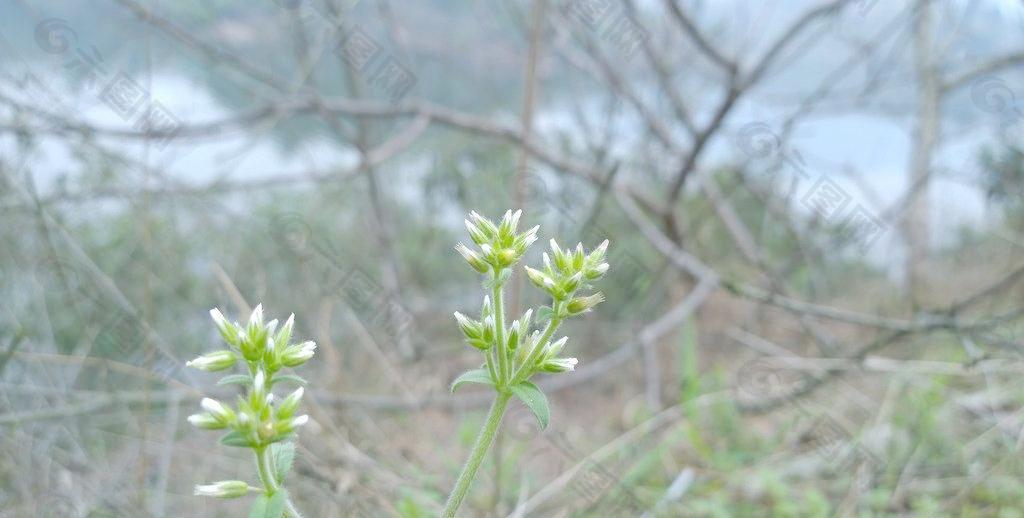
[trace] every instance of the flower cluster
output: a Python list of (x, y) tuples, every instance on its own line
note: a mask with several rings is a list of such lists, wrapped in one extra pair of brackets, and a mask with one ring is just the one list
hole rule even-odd
[(470, 218), (464, 221), (474, 243), (479, 246), (479, 251), (474, 251), (461, 242), (455, 248), (472, 267), (481, 273), (498, 272), (513, 265), (522, 257), (526, 250), (537, 238), (538, 225), (522, 233), (517, 233), (518, 223), (523, 211), (517, 210), (514, 214), (510, 209), (504, 215), (498, 226), (474, 211), (470, 213)]
[(247, 397), (239, 398), (237, 410), (210, 398), (204, 398), (200, 404), (206, 412), (188, 417), (190, 424), (207, 429), (232, 429), (231, 433), (222, 440), (226, 444), (256, 448), (285, 439), (297, 427), (307, 423), (308, 415), (294, 416), (304, 391), (301, 386), (284, 399), (275, 409), (272, 385), (281, 379), (274, 376), (282, 367), (295, 367), (303, 364), (313, 356), (316, 346), (312, 341), (289, 345), (294, 325), (294, 315), (290, 316), (281, 329), (277, 330), (278, 320), (264, 323), (262, 305), (258, 305), (252, 313), (246, 327), (227, 321), (218, 309), (212, 309), (210, 313), (221, 335), (231, 348), (210, 353), (190, 361), (185, 365), (207, 371), (221, 371), (231, 368), (240, 360), (247, 363), (250, 376), (230, 376), (221, 383), (244, 383), (250, 387)]
[(558, 357), (568, 338), (553, 340), (553, 336), (562, 320), (588, 312), (605, 299), (600, 292), (582, 296), (575, 295), (605, 275), (610, 266), (605, 262), (608, 240), (587, 254), (581, 242), (574, 250), (563, 249), (552, 239), (551, 254), (543, 253), (543, 269), (524, 267), (532, 283), (550, 295), (553, 302), (536, 310), (538, 324), (544, 325), (544, 329), (532, 330), (534, 310), (529, 310), (506, 327), (502, 306), (502, 286), (512, 273), (508, 269), (517, 262), (537, 238), (537, 225), (524, 233), (515, 233), (522, 211), (507, 211), (498, 225), (473, 211), (465, 223), (473, 242), (480, 246), (479, 253), (461, 243), (455, 248), (477, 272), (487, 274), (492, 293), (485, 296), (478, 320), (456, 311), (455, 318), (468, 343), (486, 354), (487, 378), (475, 375), (459, 377), (455, 382), (491, 382), (500, 392), (527, 380), (536, 372), (558, 373), (574, 370), (577, 359)]
[(575, 292), (589, 281), (600, 279), (609, 269), (608, 263), (604, 262), (608, 245), (607, 239), (589, 254), (585, 253), (582, 243), (578, 243), (575, 250), (562, 250), (553, 238), (549, 243), (554, 257), (553, 261), (547, 252), (543, 253), (543, 271), (526, 266), (527, 275), (535, 286), (546, 292), (556, 301), (570, 301), (563, 308), (562, 317), (578, 315), (588, 311), (605, 299), (599, 292), (589, 296), (572, 298)]
[[(262, 305), (257, 305), (246, 325), (229, 322), (218, 309), (211, 309), (210, 314), (223, 339), (230, 348), (209, 353), (187, 362), (187, 366), (210, 372), (224, 371), (242, 362), (246, 365), (247, 374), (231, 374), (220, 380), (219, 385), (245, 385), (248, 393), (239, 397), (235, 407), (210, 398), (201, 399), (203, 412), (189, 416), (188, 421), (199, 429), (230, 430), (221, 440), (224, 445), (254, 449), (264, 488), (255, 488), (242, 481), (226, 481), (196, 486), (195, 495), (229, 498), (242, 496), (251, 491), (262, 492), (261, 499), (270, 499), (277, 493), (285, 472), (280, 464), (290, 465), (294, 450), (294, 444), (281, 444), (299, 427), (308, 422), (308, 415), (296, 415), (304, 392), (305, 381), (297, 376), (278, 373), (284, 368), (301, 366), (314, 355), (316, 344), (310, 341), (291, 344), (294, 324), (294, 314), (278, 330), (278, 320), (264, 322)], [(277, 382), (288, 382), (301, 385), (278, 403), (272, 390)], [(274, 469), (275, 458), (279, 465)]]

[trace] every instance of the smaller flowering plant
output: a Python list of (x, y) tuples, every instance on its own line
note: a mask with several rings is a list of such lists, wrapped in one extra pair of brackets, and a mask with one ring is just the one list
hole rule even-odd
[[(286, 516), (300, 517), (282, 485), (294, 459), (295, 444), (288, 441), (297, 429), (308, 422), (308, 415), (296, 415), (304, 392), (305, 380), (297, 376), (279, 372), (284, 368), (297, 367), (307, 362), (314, 354), (317, 345), (311, 341), (292, 344), (294, 314), (278, 330), (278, 320), (264, 322), (262, 305), (257, 305), (245, 326), (228, 321), (218, 309), (211, 309), (210, 314), (223, 339), (230, 348), (208, 353), (186, 363), (190, 367), (209, 372), (225, 371), (240, 363), (246, 366), (246, 374), (229, 374), (219, 381), (218, 385), (241, 385), (247, 388), (246, 396), (240, 396), (234, 408), (215, 399), (205, 398), (201, 401), (202, 412), (188, 417), (188, 422), (199, 428), (213, 430), (230, 430), (220, 439), (223, 445), (252, 449), (255, 455), (260, 488), (243, 481), (229, 480), (195, 487), (195, 495), (223, 498), (236, 498), (252, 493), (258, 494), (250, 513), (252, 517), (266, 518)], [(276, 383), (287, 383), (300, 386), (278, 403), (272, 389)]]
[[(473, 211), (465, 222), (470, 238), (479, 248), (475, 250), (460, 242), (455, 249), (476, 271), (484, 275), (485, 294), (478, 320), (455, 311), (454, 317), (468, 344), (484, 353), (484, 364), (481, 368), (467, 371), (454, 380), (451, 387), (452, 392), (465, 383), (480, 383), (494, 387), (496, 396), (482, 430), (447, 502), (442, 517), (453, 517), (464, 499), (483, 458), (496, 434), (509, 400), (514, 396), (520, 400), (533, 412), (542, 428), (547, 426), (550, 414), (546, 396), (530, 379), (536, 372), (561, 373), (573, 371), (578, 362), (574, 357), (559, 357), (569, 337), (553, 338), (564, 319), (587, 313), (605, 299), (599, 291), (584, 296), (579, 293), (590, 289), (590, 283), (603, 277), (610, 267), (605, 261), (608, 244), (607, 239), (588, 254), (579, 243), (574, 249), (563, 249), (552, 238), (550, 254), (543, 253), (543, 268), (525, 267), (525, 272), (533, 284), (551, 297), (551, 304), (528, 310), (510, 324), (506, 324), (502, 290), (512, 273), (512, 268), (524, 255), (528, 247), (537, 240), (538, 225), (520, 233), (517, 229), (522, 212), (508, 210), (497, 224)], [(533, 330), (534, 319), (542, 329)]]

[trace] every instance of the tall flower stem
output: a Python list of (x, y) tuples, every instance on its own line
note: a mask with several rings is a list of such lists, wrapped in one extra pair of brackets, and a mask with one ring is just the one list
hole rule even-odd
[(499, 392), (492, 404), (488, 413), (485, 423), (478, 436), (471, 452), (444, 507), (442, 514), (443, 518), (453, 518), (464, 500), (480, 466), (497, 434), (504, 414), (511, 396), (511, 392)]

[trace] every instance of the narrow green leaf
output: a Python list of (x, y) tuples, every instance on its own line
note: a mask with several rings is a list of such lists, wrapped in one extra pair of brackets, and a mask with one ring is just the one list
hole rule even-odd
[(239, 374), (232, 374), (225, 377), (218, 381), (217, 385), (222, 386), (235, 384), (240, 385), (249, 385), (253, 382), (249, 375)]
[(459, 386), (465, 383), (476, 383), (490, 385), (494, 384), (487, 370), (485, 369), (475, 369), (463, 373), (454, 380), (451, 385), (450, 390), (453, 394)]
[(290, 383), (297, 386), (303, 386), (307, 385), (307, 381), (303, 378), (299, 376), (290, 374), (280, 374), (272, 377), (272, 384), (274, 383), (283, 382)]
[(222, 437), (219, 441), (224, 445), (236, 447), (250, 447), (251, 443), (245, 436), (237, 431), (232, 431)]
[(540, 427), (543, 431), (549, 423), (550, 413), (548, 402), (546, 397), (540, 389), (534, 384), (528, 381), (524, 381), (511, 387), (513, 394), (521, 400), (533, 413), (537, 419)]
[(258, 495), (251, 506), (249, 514), (249, 518), (282, 518), (284, 511), (285, 503), (287, 495), (285, 489), (279, 489), (273, 496), (269, 497), (265, 494)]
[(535, 318), (537, 323), (541, 324), (551, 320), (553, 313), (552, 307), (544, 305), (538, 308)]
[(502, 269), (496, 281), (503, 286), (510, 278), (512, 273), (512, 268), (506, 268)]
[(493, 272), (485, 278), (482, 282), (483, 287), (487, 290), (493, 290), (496, 284), (499, 285), (504, 285), (510, 278), (512, 272), (510, 268), (502, 269), (500, 274), (496, 277)]
[(275, 476), (279, 484), (283, 484), (285, 477), (291, 469), (293, 464), (295, 453), (295, 445), (292, 441), (285, 443), (273, 443), (271, 446), (271, 453), (273, 457), (275, 470)]
[(267, 505), (266, 514), (266, 518), (281, 518), (284, 513), (285, 504), (287, 499), (287, 491), (283, 488), (281, 488), (271, 497)]
[(249, 518), (264, 518), (266, 515), (266, 510), (269, 499), (265, 494), (259, 494), (252, 503), (249, 513)]

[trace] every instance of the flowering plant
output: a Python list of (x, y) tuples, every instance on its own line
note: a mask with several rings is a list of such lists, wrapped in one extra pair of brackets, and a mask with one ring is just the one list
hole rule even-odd
[[(562, 249), (553, 238), (550, 242), (551, 254), (543, 253), (543, 268), (524, 267), (531, 283), (551, 296), (551, 304), (528, 310), (519, 318), (507, 325), (503, 300), (503, 290), (512, 273), (511, 269), (537, 239), (538, 225), (520, 234), (517, 230), (522, 212), (508, 210), (497, 224), (473, 211), (464, 223), (477, 250), (460, 242), (455, 248), (474, 269), (485, 276), (484, 285), (486, 292), (478, 320), (457, 312), (454, 316), (468, 344), (483, 352), (485, 361), (483, 367), (463, 373), (451, 385), (452, 392), (464, 383), (478, 383), (493, 386), (496, 395), (473, 449), (445, 505), (443, 516), (453, 517), (464, 499), (479, 467), (495, 436), (508, 403), (514, 395), (533, 412), (541, 428), (547, 427), (550, 413), (546, 395), (529, 379), (538, 372), (559, 373), (573, 371), (577, 363), (577, 358), (559, 356), (569, 338), (552, 339), (563, 320), (586, 313), (604, 300), (600, 291), (587, 295), (576, 295), (580, 291), (590, 289), (589, 283), (604, 276), (610, 266), (605, 261), (608, 244), (607, 239), (588, 254), (579, 243), (574, 249)], [(544, 330), (533, 330), (534, 319)]]
[[(239, 398), (234, 408), (215, 399), (205, 398), (200, 402), (204, 412), (189, 416), (188, 421), (198, 428), (230, 431), (219, 440), (223, 445), (253, 449), (256, 459), (258, 487), (236, 479), (195, 486), (195, 495), (234, 499), (251, 493), (257, 493), (249, 517), (277, 518), (283, 515), (300, 517), (282, 484), (292, 465), (295, 451), (294, 442), (289, 442), (296, 429), (308, 422), (308, 415), (296, 415), (306, 382), (300, 377), (279, 372), (284, 368), (297, 367), (305, 363), (313, 356), (316, 346), (311, 340), (291, 345), (294, 319), (292, 314), (278, 331), (278, 320), (264, 322), (262, 305), (257, 305), (245, 326), (227, 321), (216, 307), (209, 312), (228, 348), (209, 353), (190, 361), (186, 365), (200, 370), (212, 372), (225, 371), (242, 362), (246, 367), (246, 374), (229, 374), (219, 381), (218, 385), (243, 385), (248, 392)], [(278, 403), (272, 391), (276, 383), (288, 383), (300, 386)]]

